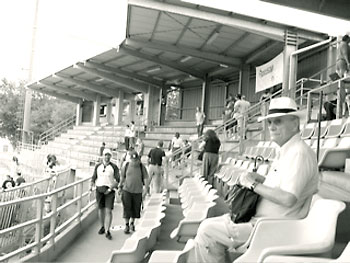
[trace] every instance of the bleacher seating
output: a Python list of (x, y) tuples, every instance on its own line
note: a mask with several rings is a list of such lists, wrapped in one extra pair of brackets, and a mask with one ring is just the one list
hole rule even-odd
[(264, 262), (275, 263), (281, 262), (288, 263), (339, 263), (343, 263), (350, 262), (350, 241), (345, 248), (342, 253), (338, 258), (334, 259), (317, 257), (296, 256), (290, 256), (278, 255), (269, 256), (266, 258)]
[(301, 131), (301, 138), (304, 139), (310, 139), (314, 133), (316, 128), (317, 123), (309, 123), (304, 126), (304, 127)]
[(194, 243), (192, 239), (189, 239), (186, 244), (183, 250), (182, 251), (166, 250), (158, 250), (153, 252), (148, 262), (149, 263), (163, 263), (167, 262), (180, 263), (186, 263), (188, 258), (189, 253), (194, 246)]
[(325, 138), (335, 138), (340, 136), (344, 128), (343, 120), (341, 119), (336, 119), (331, 121), (330, 120), (328, 131), (326, 135), (325, 134)]
[(338, 215), (345, 209), (345, 204), (341, 201), (325, 199), (318, 199), (313, 204), (307, 217), (303, 219), (295, 220), (289, 220), (271, 219), (263, 220), (257, 223), (247, 250), (244, 254), (235, 260), (235, 262), (263, 262), (266, 257), (270, 255), (282, 255), (286, 254), (293, 255), (303, 255), (329, 252), (333, 247), (335, 239), (335, 235)]
[(136, 225), (136, 231), (125, 242), (122, 247), (118, 250), (112, 251), (111, 256), (109, 262), (128, 262), (133, 263), (142, 262), (147, 252), (152, 251), (156, 243), (160, 233), (160, 229), (162, 220), (165, 216), (164, 211), (167, 208), (164, 206), (165, 200), (166, 191), (163, 191), (163, 193), (157, 194), (152, 194), (144, 203), (144, 207), (141, 218)]
[(198, 177), (192, 178), (186, 178), (183, 182), (178, 191), (183, 212), (184, 218), (179, 222), (178, 226), (174, 229), (170, 235), (171, 239), (177, 237), (178, 242), (184, 238), (188, 239), (194, 237), (201, 222), (208, 217), (209, 212), (211, 208), (215, 206), (215, 201), (218, 197), (216, 189), (212, 189), (212, 185), (208, 184), (208, 182)]

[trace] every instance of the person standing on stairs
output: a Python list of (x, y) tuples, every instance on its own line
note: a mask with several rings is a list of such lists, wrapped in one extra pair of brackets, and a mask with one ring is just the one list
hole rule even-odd
[(204, 150), (202, 166), (202, 176), (203, 176), (205, 180), (207, 180), (209, 184), (213, 185), (214, 178), (214, 174), (216, 170), (218, 165), (219, 155), (219, 149), (221, 144), (220, 140), (214, 130), (209, 129), (205, 132), (204, 137)]
[(164, 157), (165, 159), (165, 153), (163, 149), (163, 142), (161, 139), (157, 144), (156, 148), (151, 149), (148, 155), (149, 171), (150, 180), (151, 184), (151, 193), (161, 193), (163, 186), (163, 176), (164, 170), (163, 172), (162, 163)]
[(132, 147), (135, 148), (136, 138), (136, 131), (135, 122), (133, 121), (131, 121), (130, 126), (130, 140), (129, 144), (131, 148)]
[[(180, 163), (181, 159), (181, 151), (178, 150), (184, 146), (184, 144), (182, 138), (180, 137), (180, 133), (178, 132), (177, 131), (172, 139), (170, 146), (169, 144), (169, 149), (173, 154), (172, 162), (172, 166), (175, 167)], [(175, 155), (174, 152), (177, 152)]]
[(129, 125), (126, 125), (126, 127), (124, 137), (125, 146), (125, 150), (128, 151), (130, 146), (131, 146), (130, 144), (131, 130)]
[(105, 234), (106, 238), (110, 240), (112, 239), (110, 229), (113, 217), (112, 215), (112, 211), (114, 207), (115, 193), (115, 189), (118, 189), (118, 184), (120, 180), (119, 172), (119, 168), (115, 164), (110, 161), (112, 157), (112, 153), (110, 149), (104, 149), (103, 154), (103, 158), (102, 162), (96, 165), (94, 171), (91, 182), (90, 191), (92, 191), (93, 187), (96, 186), (96, 202), (98, 206), (98, 214), (101, 226), (98, 232), (99, 235)]
[(337, 51), (337, 55), (336, 70), (340, 78), (342, 78), (349, 72), (350, 66), (350, 60), (349, 56), (350, 54), (349, 49), (350, 49), (349, 45), (350, 41), (350, 36), (348, 35), (344, 35), (340, 43)]
[[(340, 42), (337, 50), (337, 54), (336, 71), (340, 78), (344, 77), (349, 76), (350, 66), (350, 49), (349, 45), (350, 41), (350, 36), (346, 34), (342, 38), (341, 42)], [(343, 115), (345, 115), (345, 112), (347, 108), (345, 99), (347, 94), (344, 85), (341, 85), (340, 92), (340, 100), (341, 104), (340, 104), (342, 111)]]
[(197, 134), (199, 138), (202, 135), (204, 126), (204, 122), (206, 117), (205, 112), (200, 110), (200, 107), (196, 107), (195, 120), (196, 118)]

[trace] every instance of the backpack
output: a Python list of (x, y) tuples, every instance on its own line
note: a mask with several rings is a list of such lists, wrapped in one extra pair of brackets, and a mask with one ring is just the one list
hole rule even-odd
[[(142, 163), (140, 161), (140, 166), (142, 179), (142, 183), (144, 186), (144, 176), (142, 167), (143, 167)], [(129, 163), (128, 161), (125, 165), (125, 175), (126, 177), (126, 173), (129, 165)]]

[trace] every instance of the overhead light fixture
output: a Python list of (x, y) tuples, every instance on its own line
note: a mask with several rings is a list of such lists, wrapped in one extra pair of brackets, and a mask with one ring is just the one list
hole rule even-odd
[(155, 67), (150, 68), (145, 72), (149, 73), (157, 71), (158, 71), (162, 68), (160, 66), (157, 66)]
[(193, 58), (190, 56), (186, 56), (184, 57), (179, 61), (182, 63), (189, 61), (189, 60)]
[(220, 67), (227, 68), (228, 68), (228, 65), (224, 64), (220, 64)]
[(217, 32), (216, 30), (209, 38), (207, 41), (207, 44), (210, 45), (215, 41), (219, 34), (218, 30)]

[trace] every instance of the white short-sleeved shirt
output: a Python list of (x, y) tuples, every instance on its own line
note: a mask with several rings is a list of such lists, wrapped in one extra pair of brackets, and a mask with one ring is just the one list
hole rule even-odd
[(292, 194), (298, 199), (295, 205), (291, 207), (286, 207), (275, 203), (265, 198), (261, 198), (258, 204), (255, 217), (283, 217), (302, 218), (307, 215), (313, 194), (317, 192), (318, 184), (318, 169), (316, 156), (312, 149), (302, 141), (299, 134), (297, 134), (280, 148), (279, 157), (273, 164), (263, 184), (270, 187), (277, 188)]
[(132, 137), (133, 135), (131, 130), (132, 129), (127, 127), (125, 130), (125, 137)]
[(180, 138), (173, 137), (172, 142), (173, 147), (175, 148), (179, 148), (183, 147), (184, 144), (182, 138), (178, 137)]

